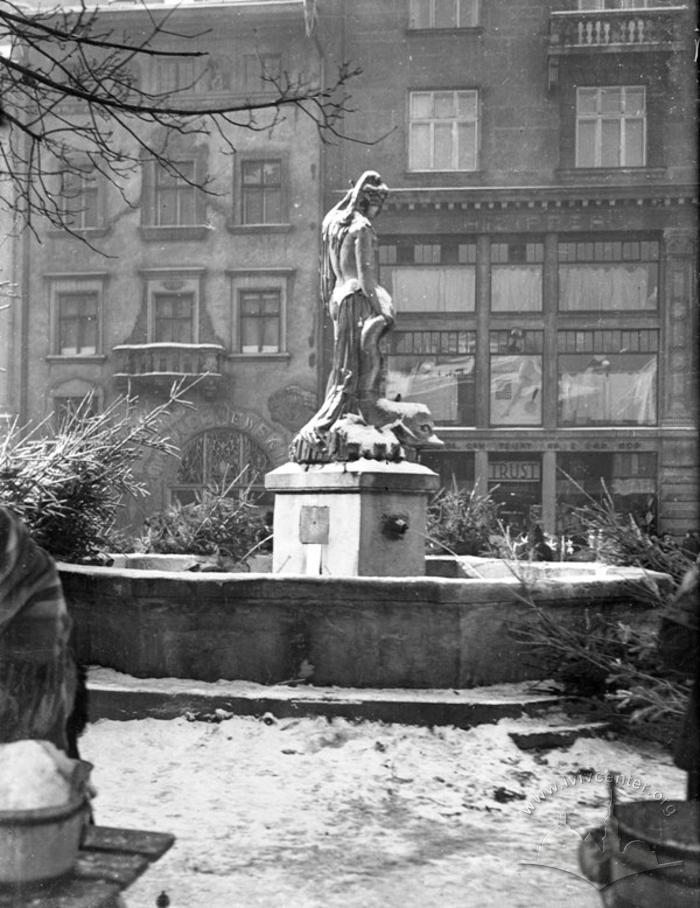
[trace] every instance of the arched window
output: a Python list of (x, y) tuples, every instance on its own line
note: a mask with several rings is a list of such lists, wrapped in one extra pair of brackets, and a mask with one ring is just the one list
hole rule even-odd
[(180, 464), (175, 482), (171, 488), (172, 497), (184, 503), (194, 500), (197, 493), (212, 485), (217, 488), (232, 486), (232, 492), (249, 488), (258, 503), (265, 503), (264, 476), (273, 467), (268, 454), (248, 435), (230, 427), (223, 427), (205, 431), (191, 439), (182, 448)]

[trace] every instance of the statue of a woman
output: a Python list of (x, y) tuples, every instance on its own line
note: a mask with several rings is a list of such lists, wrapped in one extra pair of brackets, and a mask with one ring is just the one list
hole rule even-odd
[(394, 323), (394, 310), (390, 294), (378, 284), (376, 273), (377, 241), (372, 221), (379, 213), (389, 191), (377, 171), (366, 171), (338, 204), (327, 213), (322, 226), (321, 295), (331, 317), (334, 329), (333, 359), (324, 400), (319, 410), (292, 441), (291, 458), (298, 463), (317, 463), (331, 460), (342, 461), (364, 457), (387, 460), (402, 460), (405, 446), (433, 446), (442, 444), (434, 434), (432, 417), (424, 404), (389, 401), (380, 396), (381, 362), (380, 340)]
[(376, 276), (377, 241), (372, 221), (380, 211), (389, 191), (376, 171), (366, 171), (338, 204), (327, 213), (322, 226), (321, 294), (334, 326), (333, 360), (323, 404), (313, 418), (302, 428), (293, 444), (294, 459), (302, 461), (324, 459), (326, 434), (341, 417), (352, 414), (369, 421), (371, 411), (378, 397), (381, 367), (380, 340), (393, 323), (394, 315), (391, 297), (378, 283)]

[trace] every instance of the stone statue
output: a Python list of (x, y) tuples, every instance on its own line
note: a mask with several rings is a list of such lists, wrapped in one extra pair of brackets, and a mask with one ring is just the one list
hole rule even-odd
[(405, 455), (403, 445), (443, 445), (434, 434), (431, 415), (425, 405), (386, 400), (380, 394), (382, 356), (380, 341), (394, 323), (394, 310), (390, 294), (378, 284), (376, 273), (377, 241), (372, 221), (380, 212), (389, 191), (376, 171), (366, 171), (344, 197), (325, 216), (322, 227), (321, 294), (334, 326), (333, 359), (324, 401), (317, 412), (297, 434), (291, 446), (291, 460), (302, 463), (355, 460), (360, 457), (387, 460), (401, 460)]

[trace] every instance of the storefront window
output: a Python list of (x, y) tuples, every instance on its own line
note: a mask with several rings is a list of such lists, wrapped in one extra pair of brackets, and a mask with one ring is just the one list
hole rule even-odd
[(400, 242), (382, 244), (379, 253), (381, 283), (391, 293), (396, 313), (441, 313), (445, 312), (462, 313), (475, 311), (476, 263), (476, 246), (472, 243), (457, 243), (454, 239), (427, 243), (403, 237)]
[(633, 331), (563, 331), (558, 334), (559, 426), (596, 425), (644, 425), (655, 424), (657, 417), (657, 332), (652, 330)]
[(436, 423), (474, 426), (475, 415), (474, 366), (475, 333), (468, 331), (407, 331), (395, 330), (389, 334), (386, 361), (386, 397), (427, 404)]
[(542, 243), (491, 243), (491, 311), (496, 312), (536, 312), (542, 310), (542, 275), (544, 248)]
[(645, 532), (654, 532), (656, 519), (657, 474), (657, 455), (653, 452), (593, 452), (589, 453), (561, 453), (557, 455), (556, 499), (558, 532), (585, 536), (586, 528), (576, 510), (600, 501), (609, 495), (623, 520), (632, 518), (637, 526)]
[(647, 241), (618, 241), (603, 242), (561, 242), (558, 247), (559, 267), (559, 308), (561, 312), (598, 311), (610, 314), (622, 311), (655, 311), (658, 306), (658, 270), (659, 246), (657, 242)]
[(542, 420), (541, 397), (542, 375), (542, 332), (512, 329), (490, 332), (490, 425), (540, 425)]

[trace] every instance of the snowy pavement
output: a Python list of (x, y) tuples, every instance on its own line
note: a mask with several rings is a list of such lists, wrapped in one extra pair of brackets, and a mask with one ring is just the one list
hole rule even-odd
[(81, 743), (82, 756), (94, 763), (93, 779), (99, 792), (94, 804), (97, 823), (175, 833), (175, 846), (126, 892), (128, 908), (153, 908), (160, 891), (167, 891), (172, 908), (394, 908), (479, 908), (492, 905), (516, 908), (597, 908), (602, 902), (593, 884), (578, 875), (577, 848), (585, 830), (604, 823), (608, 804), (607, 770), (623, 774), (618, 788), (619, 800), (683, 798), (685, 779), (666, 750), (648, 743), (623, 741), (608, 737), (579, 739), (568, 748), (520, 751), (508, 733), (538, 725), (536, 718), (505, 719), (466, 730), (312, 718), (260, 719), (241, 715), (214, 724), (176, 719), (100, 720), (89, 726)]

